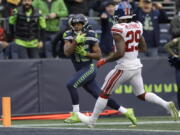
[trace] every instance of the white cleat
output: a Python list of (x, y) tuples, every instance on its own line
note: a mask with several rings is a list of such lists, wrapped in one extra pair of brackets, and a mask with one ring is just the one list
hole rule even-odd
[(93, 128), (94, 126), (94, 122), (90, 119), (92, 118), (83, 114), (84, 113), (77, 112), (77, 115), (81, 122), (88, 126), (88, 127)]
[(173, 120), (177, 121), (178, 119), (178, 110), (176, 108), (174, 103), (173, 102), (169, 102), (168, 105), (168, 109), (173, 119)]

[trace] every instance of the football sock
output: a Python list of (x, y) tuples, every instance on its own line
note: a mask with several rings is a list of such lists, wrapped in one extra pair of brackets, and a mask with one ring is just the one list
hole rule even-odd
[(107, 104), (108, 100), (109, 99), (106, 99), (99, 97), (96, 102), (93, 112), (92, 117), (91, 115), (92, 120), (96, 121), (98, 119), (99, 115), (105, 108)]
[(79, 103), (78, 105), (73, 105), (73, 112), (79, 112), (80, 111), (79, 107)]
[(117, 109), (123, 114), (127, 112), (128, 110), (122, 106), (119, 107), (121, 108)]
[(145, 97), (145, 101), (149, 101), (148, 102), (157, 104), (161, 106), (167, 110), (168, 108), (168, 102), (164, 100), (155, 94), (153, 93), (147, 92), (149, 93), (146, 93)]
[[(96, 81), (91, 81), (93, 82), (88, 83), (88, 85), (84, 85), (83, 88), (95, 98), (97, 99), (99, 97), (99, 93), (101, 90), (97, 84)], [(113, 99), (109, 98), (107, 105), (108, 106), (113, 109), (118, 110), (120, 106), (116, 103)]]

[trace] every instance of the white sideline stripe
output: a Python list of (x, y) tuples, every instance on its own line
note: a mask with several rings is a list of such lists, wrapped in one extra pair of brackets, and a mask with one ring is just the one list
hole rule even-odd
[[(80, 125), (85, 125), (82, 123), (76, 123), (72, 124), (62, 123), (57, 123), (55, 124), (23, 124), (13, 125), (13, 127), (36, 127), (40, 126), (38, 127), (47, 126), (68, 126), (68, 125), (72, 126), (75, 125), (73, 126)], [(180, 124), (180, 121), (146, 121), (144, 122), (138, 122), (138, 125), (142, 125), (147, 124), (145, 125), (152, 124)], [(128, 125), (132, 123), (130, 122), (97, 122), (99, 123), (95, 123), (95, 125)], [(0, 127), (3, 127), (1, 124)]]
[(67, 127), (56, 127), (58, 128), (52, 127), (22, 127), (18, 126), (18, 127), (13, 126), (12, 128), (17, 128), (32, 129), (45, 129), (43, 128), (53, 130), (53, 129), (57, 129), (72, 130), (82, 130), (86, 131), (86, 130), (90, 131), (88, 130), (95, 131), (121, 131), (136, 132), (164, 132), (169, 133), (167, 132), (172, 133), (180, 133), (180, 131), (172, 130), (157, 130), (141, 129), (135, 129), (131, 128), (125, 129), (110, 129), (94, 128), (83, 128)]

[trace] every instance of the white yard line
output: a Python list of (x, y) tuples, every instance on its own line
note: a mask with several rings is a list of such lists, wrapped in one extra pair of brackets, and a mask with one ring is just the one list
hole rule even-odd
[(180, 131), (172, 130), (158, 130), (142, 129), (135, 129), (131, 128), (125, 129), (110, 129), (94, 128), (82, 128), (76, 127), (78, 128), (72, 127), (55, 127), (57, 128), (53, 127), (26, 127), (16, 126), (11, 127), (13, 128), (17, 128), (32, 129), (45, 129), (43, 128), (48, 129), (53, 129), (51, 130), (55, 129), (59, 130), (57, 129), (68, 130), (82, 130), (80, 131), (85, 130), (86, 132), (86, 130), (90, 131), (88, 130), (95, 131), (121, 131), (136, 132), (164, 132), (169, 133), (167, 132), (172, 133), (180, 133)]
[[(85, 125), (82, 123), (69, 124), (63, 123), (58, 123), (54, 124), (50, 123), (52, 124), (23, 124), (13, 125), (13, 127), (41, 127), (46, 126), (44, 127), (49, 126), (60, 126), (75, 125)], [(144, 125), (153, 124), (180, 124), (180, 121), (145, 121), (143, 122), (138, 122), (138, 125), (142, 125), (146, 124)], [(129, 122), (99, 122), (94, 125), (128, 125), (132, 123)], [(1, 125), (0, 125), (1, 128), (3, 126)]]
[[(127, 131), (132, 132), (130, 131), (135, 132), (133, 131), (140, 132), (167, 132), (180, 133), (180, 131), (172, 130), (157, 130), (141, 129), (130, 128), (126, 129), (108, 129), (96, 128), (74, 127), (52, 127), (55, 126), (65, 126), (69, 125), (69, 124), (63, 123), (58, 123), (56, 124), (21, 124), (13, 125), (12, 128), (19, 128), (42, 129), (46, 128), (47, 129), (62, 129), (69, 130), (67, 129), (72, 130), (91, 130), (96, 131), (94, 130), (101, 131)], [(180, 121), (145, 121), (143, 122), (138, 122), (138, 125), (142, 125), (146, 124), (144, 125), (151, 124), (180, 124)], [(129, 122), (98, 122), (100, 123), (96, 123), (96, 125), (128, 125), (132, 123)], [(85, 125), (82, 123), (77, 123), (75, 124), (71, 124), (72, 125)], [(3, 127), (1, 124), (0, 127)]]

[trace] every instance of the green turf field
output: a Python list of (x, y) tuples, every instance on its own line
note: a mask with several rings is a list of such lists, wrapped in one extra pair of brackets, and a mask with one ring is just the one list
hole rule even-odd
[[(138, 125), (135, 127), (129, 127), (130, 122), (126, 119), (123, 117), (109, 117), (107, 118), (100, 118), (97, 123), (93, 129), (94, 130), (121, 130), (121, 131), (125, 130), (140, 131), (138, 130), (157, 132), (155, 131), (162, 132), (178, 132), (180, 135), (180, 121), (174, 121), (169, 117), (138, 117)], [(36, 128), (63, 129), (73, 129), (92, 130), (85, 125), (81, 124), (83, 123), (71, 124), (66, 124), (62, 121), (64, 120), (16, 120), (11, 123), (13, 123), (13, 127), (22, 128)]]

